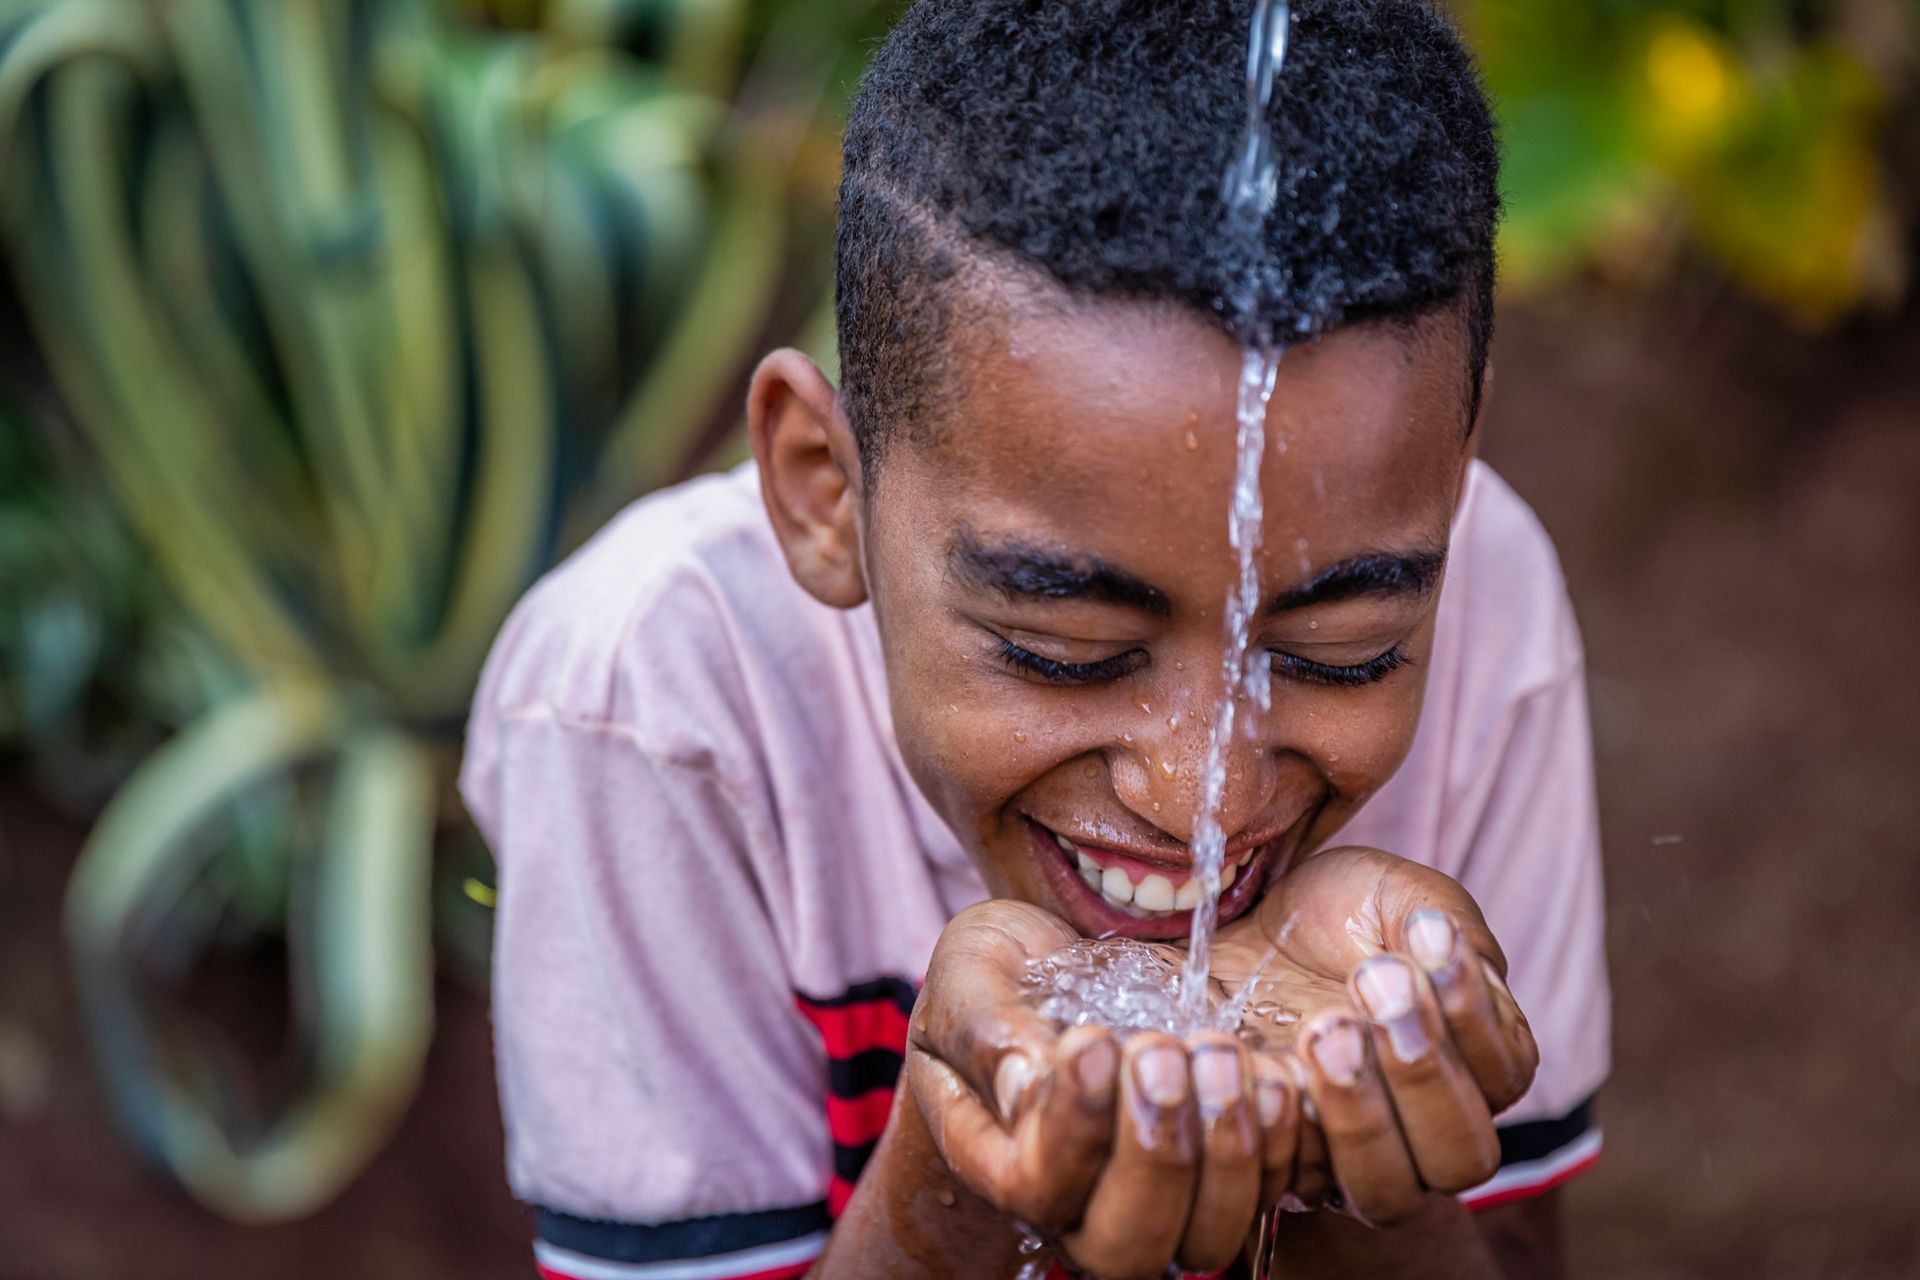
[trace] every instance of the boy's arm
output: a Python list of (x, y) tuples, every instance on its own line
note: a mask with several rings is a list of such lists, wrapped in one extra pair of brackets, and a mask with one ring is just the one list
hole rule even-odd
[(1323, 1280), (1328, 1277), (1354, 1278), (1367, 1277), (1418, 1276), (1425, 1280), (1486, 1280), (1490, 1277), (1526, 1274), (1505, 1272), (1470, 1211), (1450, 1197), (1434, 1196), (1418, 1216), (1393, 1228), (1373, 1228), (1336, 1213), (1281, 1214), (1277, 1220), (1274, 1280)]
[(1002, 1280), (1018, 1271), (1020, 1237), (1007, 1217), (962, 1185), (945, 1164), (907, 1087), (896, 1092), (893, 1114), (872, 1159), (834, 1230), (825, 1252), (809, 1275), (819, 1280), (888, 1275), (938, 1274), (957, 1280), (979, 1277)]
[(1436, 1196), (1415, 1219), (1394, 1228), (1374, 1229), (1334, 1213), (1284, 1214), (1276, 1226), (1278, 1248), (1275, 1279), (1417, 1275), (1429, 1280), (1504, 1277), (1508, 1280), (1555, 1280), (1564, 1273), (1558, 1192), (1550, 1192), (1526, 1201), (1479, 1211), (1470, 1210), (1453, 1198)]
[(1513, 1280), (1558, 1280), (1566, 1273), (1562, 1229), (1561, 1192), (1557, 1187), (1530, 1199), (1476, 1211), (1472, 1214), (1500, 1268), (1500, 1274)]

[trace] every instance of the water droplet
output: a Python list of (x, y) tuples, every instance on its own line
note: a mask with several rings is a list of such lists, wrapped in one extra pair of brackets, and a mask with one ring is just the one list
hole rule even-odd
[(1013, 735), (1015, 743), (1025, 743), (1027, 740), (1027, 733), (1020, 731), (1015, 731)]
[(1169, 717), (1167, 722), (1170, 730), (1177, 730), (1181, 720), (1181, 716), (1177, 714)]
[(1091, 762), (1083, 766), (1082, 772), (1083, 776), (1089, 780), (1097, 779), (1100, 773), (1099, 766)]
[(1143, 714), (1151, 714), (1152, 710), (1150, 703), (1145, 700), (1141, 700), (1137, 705)]
[(1309, 620), (1308, 625), (1309, 630), (1318, 630), (1320, 626), (1319, 620)]
[(1174, 665), (1176, 671), (1183, 672), (1185, 669), (1184, 661), (1179, 661), (1177, 660)]
[(949, 704), (945, 709), (945, 714), (950, 715), (956, 714), (959, 710), (956, 704)]
[(1130, 744), (1134, 739), (1134, 735), (1129, 731), (1123, 733), (1123, 741)]
[(1161, 770), (1166, 777), (1171, 778), (1175, 777), (1177, 773), (1177, 768), (1173, 761), (1163, 759), (1160, 766)]
[(1199, 446), (1197, 434), (1191, 429), (1186, 432), (1184, 441), (1186, 449), (1190, 451), (1196, 451)]
[(1151, 806), (1153, 812), (1160, 812), (1162, 808), (1162, 805), (1156, 801)]

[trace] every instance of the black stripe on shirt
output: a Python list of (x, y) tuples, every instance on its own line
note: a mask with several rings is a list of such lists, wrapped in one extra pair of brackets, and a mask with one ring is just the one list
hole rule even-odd
[(903, 1054), (890, 1049), (876, 1048), (856, 1054), (847, 1059), (827, 1059), (828, 1088), (836, 1096), (849, 1099), (857, 1098), (877, 1088), (894, 1088), (903, 1063)]
[(838, 1143), (833, 1144), (833, 1169), (836, 1174), (850, 1183), (857, 1182), (877, 1147), (877, 1140), (856, 1146), (851, 1146)]
[(880, 977), (853, 985), (838, 995), (826, 998), (815, 998), (803, 994), (799, 997), (815, 1007), (834, 1008), (886, 999), (890, 1000), (904, 1013), (911, 1013), (917, 996), (918, 986), (898, 977)]
[(1567, 1146), (1593, 1127), (1594, 1101), (1591, 1097), (1561, 1118), (1526, 1122), (1498, 1127), (1502, 1167), (1545, 1158)]
[(679, 1260), (721, 1255), (797, 1239), (832, 1226), (824, 1201), (804, 1206), (755, 1212), (724, 1214), (657, 1224), (644, 1224), (590, 1219), (535, 1206), (535, 1230), (540, 1241), (589, 1257), (616, 1262), (647, 1262)]

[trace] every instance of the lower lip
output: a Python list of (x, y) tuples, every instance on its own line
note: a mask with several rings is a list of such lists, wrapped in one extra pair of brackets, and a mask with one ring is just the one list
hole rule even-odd
[[(1026, 819), (1031, 839), (1048, 883), (1067, 909), (1063, 913), (1089, 937), (1114, 936), (1153, 941), (1185, 939), (1191, 932), (1194, 911), (1187, 910), (1152, 918), (1138, 917), (1110, 903), (1097, 891), (1088, 886), (1051, 831), (1031, 819)], [(1219, 898), (1218, 919), (1222, 924), (1244, 913), (1265, 889), (1264, 882), (1278, 839), (1268, 842), (1238, 874), (1232, 886)]]

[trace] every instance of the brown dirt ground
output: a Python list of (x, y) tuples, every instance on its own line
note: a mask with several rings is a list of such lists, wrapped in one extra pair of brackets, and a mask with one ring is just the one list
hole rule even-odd
[[(1560, 544), (1589, 645), (1602, 776), (1616, 1016), (1616, 1072), (1602, 1102), (1609, 1150), (1599, 1169), (1570, 1187), (1572, 1249), (1579, 1277), (1872, 1279), (1920, 1276), (1920, 791), (1920, 663), (1909, 648), (1920, 624), (1920, 316), (1821, 341), (1794, 336), (1699, 282), (1647, 306), (1587, 290), (1505, 313), (1485, 452), (1533, 502)], [(56, 932), (58, 890), (82, 832), (11, 783), (0, 786), (0, 1280), (203, 1277), (526, 1277), (525, 1217), (503, 1191), (484, 999), (445, 982), (426, 1088), (395, 1141), (343, 1199), (306, 1223), (242, 1230), (211, 1218), (133, 1164), (113, 1137), (82, 1059)]]

